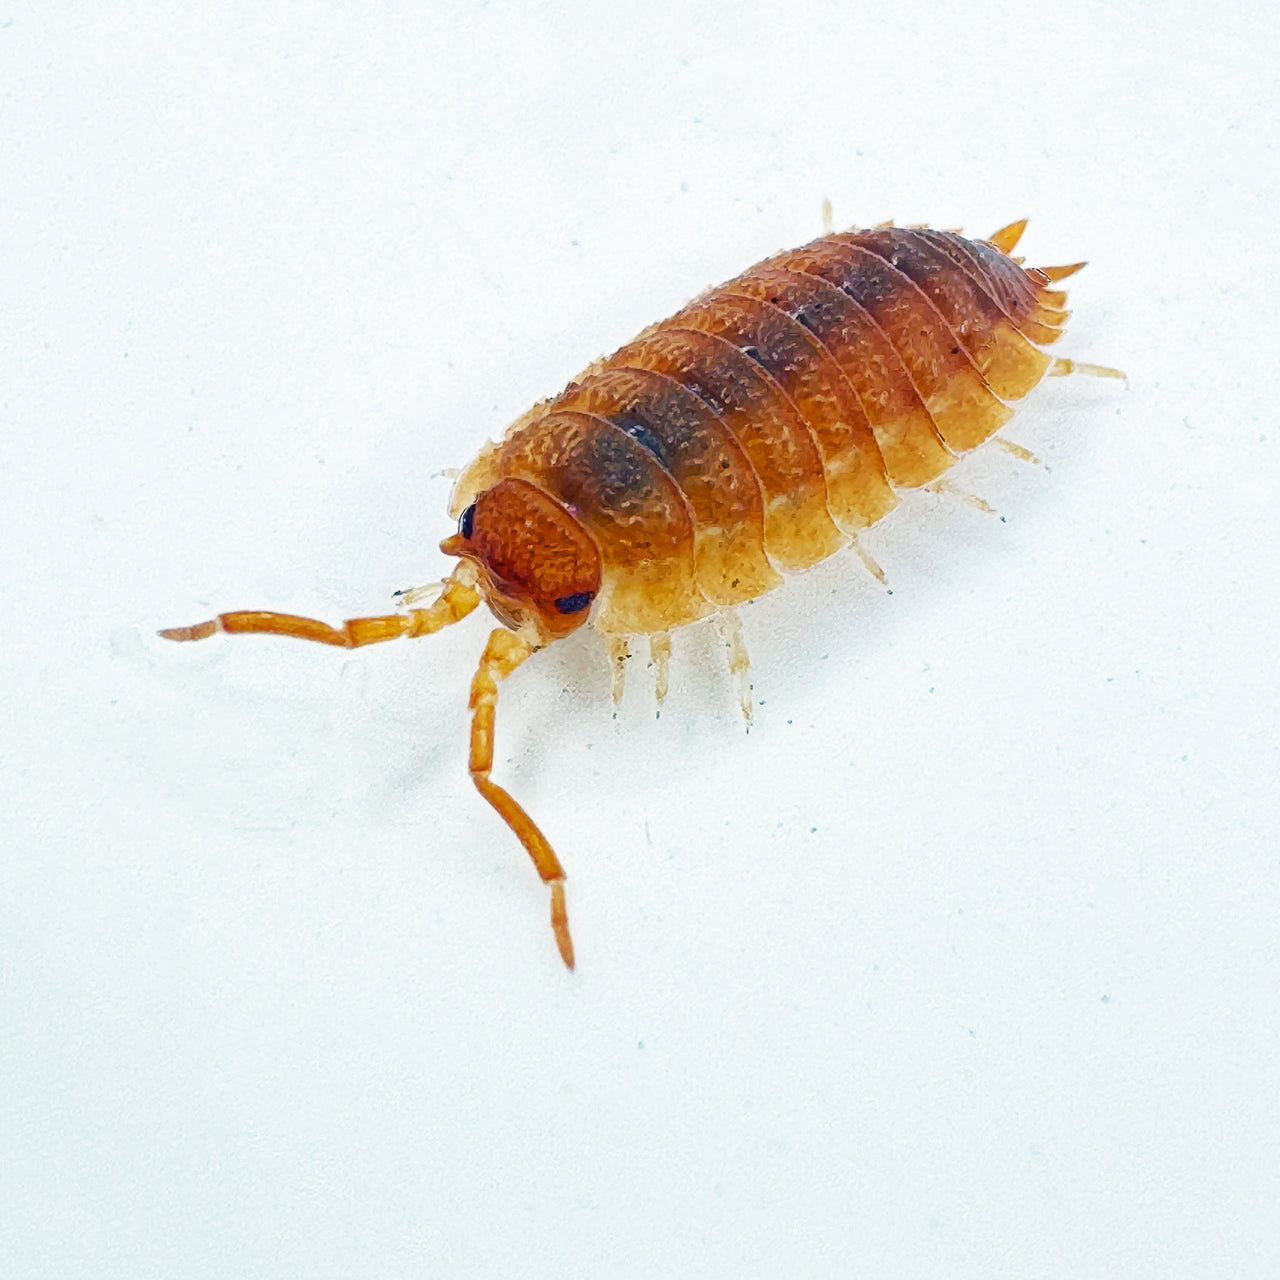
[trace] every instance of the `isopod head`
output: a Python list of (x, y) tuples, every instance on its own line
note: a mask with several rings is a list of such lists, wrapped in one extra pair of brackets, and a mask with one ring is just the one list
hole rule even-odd
[(461, 515), (458, 532), (440, 544), (443, 552), (472, 561), (479, 571), (478, 586), (495, 617), (539, 647), (569, 634), (585, 621), (601, 584), (601, 559), (595, 542), (570, 512), (535, 486), (521, 479), (505, 478), (479, 494)]

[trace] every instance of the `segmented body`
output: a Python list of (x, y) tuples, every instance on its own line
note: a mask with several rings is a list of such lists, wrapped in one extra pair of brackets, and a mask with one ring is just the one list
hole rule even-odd
[(533, 408), (461, 475), (452, 501), (455, 517), (501, 478), (519, 478), (541, 489), (578, 519), (600, 549), (602, 581), (592, 621), (617, 636), (662, 632), (755, 597), (779, 584), (779, 570), (803, 570), (828, 556), (896, 506), (897, 491), (934, 482), (961, 453), (982, 443), (1010, 419), (1014, 402), (1040, 382), (1053, 360), (1036, 345), (1056, 340), (1067, 315), (1049, 274), (1022, 267), (994, 244), (921, 228), (883, 228), (832, 235), (770, 259), (702, 296), (583, 374), (555, 398)]
[[(552, 929), (564, 964), (574, 966), (562, 866), (546, 837), (515, 799), (491, 779), (498, 686), (535, 652), (591, 620), (625, 653), (624, 636), (649, 635), (659, 700), (665, 692), (670, 630), (754, 598), (780, 584), (780, 570), (803, 570), (832, 554), (895, 507), (898, 491), (936, 482), (960, 453), (982, 444), (1010, 418), (1011, 407), (1048, 373), (1117, 371), (1052, 359), (1039, 346), (1056, 340), (1066, 319), (1063, 294), (1050, 286), (1084, 264), (1032, 271), (1009, 256), (1025, 224), (1016, 223), (982, 242), (928, 229), (884, 227), (829, 236), (760, 264), (651, 328), (523, 417), (460, 476), (452, 501), (459, 528), (440, 547), (459, 562), (428, 607), (330, 624), (275, 612), (241, 611), (160, 633), (171, 640), (200, 640), (220, 631), (286, 635), (346, 648), (430, 634), (463, 619), (484, 601), (503, 625), (491, 632), (471, 687), (470, 773), (475, 786), (516, 834), (550, 891)], [(731, 668), (745, 676), (746, 652), (730, 631)]]

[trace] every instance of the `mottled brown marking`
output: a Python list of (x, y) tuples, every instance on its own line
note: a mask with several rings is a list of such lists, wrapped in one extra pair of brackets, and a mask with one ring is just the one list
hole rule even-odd
[[(607, 639), (616, 702), (634, 636), (648, 635), (659, 700), (666, 694), (671, 630), (710, 615), (718, 621), (747, 722), (753, 714), (747, 657), (733, 607), (780, 584), (780, 570), (805, 568), (830, 555), (894, 507), (899, 489), (928, 485), (990, 510), (943, 477), (957, 455), (987, 440), (1009, 417), (1009, 407), (1047, 375), (1076, 371), (1121, 378), (1117, 370), (1049, 357), (1039, 346), (1057, 339), (1068, 316), (1065, 291), (1051, 287), (1084, 264), (1035, 269), (1010, 256), (1026, 225), (1018, 221), (977, 242), (956, 233), (891, 225), (832, 235), (771, 259), (698, 298), (574, 380), (557, 398), (534, 406), (460, 474), (451, 503), (460, 528), (440, 548), (460, 561), (431, 606), (333, 625), (274, 612), (236, 612), (159, 633), (172, 641), (202, 640), (219, 631), (273, 633), (349, 648), (432, 633), (465, 617), (483, 600), (504, 626), (491, 633), (472, 684), (470, 774), (477, 789), (514, 832), (550, 891), (552, 931), (564, 965), (574, 967), (562, 865), (545, 836), (515, 799), (492, 779), (497, 689), (532, 654), (591, 620)], [(858, 548), (870, 571), (883, 580), (878, 564)]]

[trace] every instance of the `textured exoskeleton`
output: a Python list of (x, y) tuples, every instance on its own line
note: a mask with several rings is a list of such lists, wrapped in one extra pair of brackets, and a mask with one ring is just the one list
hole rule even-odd
[[(472, 687), (471, 775), (477, 787), (515, 831), (551, 890), (553, 927), (563, 961), (573, 966), (561, 864), (541, 832), (515, 800), (491, 779), (497, 684), (538, 649), (591, 621), (611, 638), (617, 673), (629, 638), (649, 636), (660, 698), (665, 692), (670, 630), (749, 601), (842, 548), (895, 507), (899, 491), (937, 482), (960, 454), (983, 443), (1010, 419), (1011, 407), (1049, 373), (1116, 371), (1054, 359), (1041, 349), (1058, 338), (1068, 314), (1056, 283), (1084, 265), (1029, 270), (1010, 256), (1026, 224), (1019, 222), (980, 242), (934, 229), (882, 227), (830, 235), (770, 259), (701, 296), (574, 380), (560, 395), (533, 408), (460, 474), (451, 504), (459, 528), (441, 547), (460, 562), (432, 605), (334, 626), (277, 613), (241, 612), (160, 634), (179, 640), (200, 639), (217, 631), (285, 634), (348, 647), (434, 632), (486, 603), (503, 625), (491, 634)], [(746, 655), (730, 621), (731, 666), (745, 675)]]

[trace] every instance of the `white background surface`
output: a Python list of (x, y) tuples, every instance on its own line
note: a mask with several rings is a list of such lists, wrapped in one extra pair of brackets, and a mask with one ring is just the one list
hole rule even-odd
[[(0, 833), (0, 1250), (6, 1276), (1275, 1276), (1280, 1269), (1277, 707), (1277, 20), (1268, 6), (964, 4), (651, 7), (462, 5), (213, 7), (9, 5), (0, 15), (0, 405)], [(1031, 262), (1089, 260), (1060, 353), (1124, 367), (1130, 384), (1057, 379), (1035, 393), (1007, 434), (1045, 458), (1039, 470), (989, 448), (956, 470), (1005, 520), (917, 494), (867, 539), (895, 588), (888, 596), (844, 555), (745, 611), (758, 707), (746, 736), (710, 633), (678, 634), (671, 701), (656, 721), (640, 665), (615, 721), (595, 636), (540, 654), (502, 693), (497, 774), (541, 821), (568, 865), (579, 971), (563, 972), (548, 934), (545, 896), (517, 845), (467, 784), (465, 694), (487, 624), (354, 653), (256, 637), (168, 646), (153, 632), (236, 607), (272, 607), (334, 619), (386, 609), (393, 591), (440, 577), (449, 468), (596, 356), (767, 253), (818, 235), (823, 196), (841, 225), (925, 221), (982, 234), (1026, 214)]]

